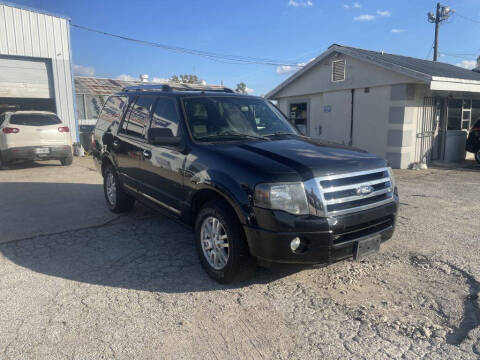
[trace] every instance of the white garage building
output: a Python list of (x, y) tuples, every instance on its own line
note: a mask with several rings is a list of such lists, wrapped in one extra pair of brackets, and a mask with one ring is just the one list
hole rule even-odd
[(278, 105), (294, 124), (311, 137), (350, 145), (370, 151), (387, 159), (394, 168), (405, 168), (414, 163), (428, 163), (434, 160), (457, 161), (465, 158), (466, 131), (480, 118), (480, 73), (444, 63), (338, 45), (334, 44), (326, 51), (267, 94), (267, 98), (278, 101)]
[(10, 109), (31, 110), (45, 110), (55, 112), (71, 130), (72, 140), (77, 141), (77, 130), (74, 107), (74, 93), (72, 76), (70, 39), (68, 18), (18, 6), (14, 4), (0, 2), (0, 112)]

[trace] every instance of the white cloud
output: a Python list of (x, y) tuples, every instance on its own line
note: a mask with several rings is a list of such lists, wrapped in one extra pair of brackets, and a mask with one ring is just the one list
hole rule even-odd
[(122, 74), (116, 77), (117, 80), (132, 81), (139, 81), (139, 79), (128, 74)]
[(477, 64), (476, 60), (464, 60), (461, 62), (455, 65), (466, 69), (472, 69), (476, 67), (477, 65)]
[(345, 4), (342, 6), (346, 9), (350, 9), (352, 8), (354, 9), (358, 9), (362, 8), (362, 5), (360, 3), (356, 2), (352, 3), (354, 4)]
[(305, 66), (309, 63), (315, 59), (316, 58), (312, 58), (306, 62), (300, 63), (299, 63), (296, 65), (286, 65), (278, 66), (276, 69), (277, 74), (284, 74), (296, 71)]
[(169, 82), (169, 79), (163, 78), (153, 77), (151, 81), (151, 82), (158, 83), (164, 83)]
[(309, 0), (304, 1), (296, 0), (289, 0), (288, 5), (288, 6), (295, 7), (311, 7), (314, 5), (313, 1)]
[(74, 75), (81, 76), (87, 76), (91, 77), (95, 75), (95, 69), (92, 67), (85, 66), (81, 65), (73, 65), (73, 67)]
[(377, 10), (377, 15), (385, 17), (389, 17), (391, 16), (391, 12), (388, 10)]
[(277, 74), (283, 74), (288, 73), (294, 71), (298, 69), (299, 68), (295, 66), (285, 65), (281, 65), (283, 66), (278, 66), (276, 69)]
[(390, 31), (393, 33), (400, 33), (405, 32), (405, 29), (395, 29), (395, 28)]
[(371, 21), (375, 19), (375, 16), (373, 15), (368, 14), (365, 14), (354, 17), (355, 22), (356, 21)]

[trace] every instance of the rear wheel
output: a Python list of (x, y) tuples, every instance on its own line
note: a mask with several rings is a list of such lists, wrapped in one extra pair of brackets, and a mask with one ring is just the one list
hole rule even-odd
[(67, 157), (65, 158), (64, 158), (60, 160), (62, 165), (63, 166), (68, 166), (72, 165), (73, 161), (73, 157)]
[(240, 223), (236, 215), (232, 210), (224, 201), (214, 200), (204, 205), (199, 212), (196, 218), (195, 229), (195, 234), (196, 246), (200, 261), (203, 267), (210, 277), (221, 283), (229, 283), (235, 280), (252, 276), (255, 270), (256, 265), (252, 256), (250, 255), (244, 233)]
[(478, 164), (479, 163), (480, 165), (480, 148), (478, 149), (477, 150), (475, 154), (475, 158)]
[(121, 187), (118, 177), (118, 175), (112, 165), (108, 165), (104, 173), (104, 192), (107, 205), (110, 210), (115, 213), (119, 213), (126, 212), (130, 211), (134, 207), (135, 199), (124, 192), (124, 191)]

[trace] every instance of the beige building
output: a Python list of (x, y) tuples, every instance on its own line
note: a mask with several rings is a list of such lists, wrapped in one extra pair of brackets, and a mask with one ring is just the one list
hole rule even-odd
[(45, 110), (55, 112), (70, 128), (73, 141), (76, 141), (77, 129), (74, 108), (75, 106), (72, 73), (70, 35), (69, 30), (69, 19), (63, 16), (48, 13), (9, 3), (0, 2), (0, 112), (10, 109), (25, 110)]
[(301, 131), (314, 138), (341, 143), (364, 149), (384, 157), (396, 168), (406, 168), (413, 163), (429, 163), (434, 160), (456, 161), (465, 158), (465, 148), (466, 132), (476, 119), (480, 119), (480, 73), (443, 63), (337, 45), (332, 45), (329, 49), (268, 93), (265, 97), (277, 101), (280, 108)]

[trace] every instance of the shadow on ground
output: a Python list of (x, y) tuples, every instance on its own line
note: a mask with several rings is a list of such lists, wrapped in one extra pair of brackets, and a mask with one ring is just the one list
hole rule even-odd
[[(205, 291), (246, 286), (255, 283), (267, 283), (299, 270), (297, 267), (271, 270), (259, 269), (254, 277), (231, 286), (222, 286), (211, 280), (202, 269), (198, 260), (191, 232), (176, 222), (138, 204), (134, 211), (101, 225), (96, 225), (82, 228), (82, 220), (79, 216), (76, 226), (80, 230), (68, 230), (0, 244), (0, 253), (14, 263), (38, 273), (90, 284), (160, 292), (186, 292)], [(48, 222), (50, 216), (56, 216), (55, 221), (71, 221), (72, 214), (65, 210), (48, 215), (48, 210), (64, 204), (79, 202), (93, 194), (98, 195), (100, 202), (84, 206), (84, 211), (91, 216), (105, 209), (101, 192), (101, 185), (45, 183), (2, 183), (3, 190), (11, 194), (9, 202), (14, 202), (15, 194), (22, 188), (26, 195), (23, 206), (14, 206), (15, 212), (8, 215), (13, 219), (21, 219), (27, 216), (37, 219), (38, 223)], [(51, 194), (52, 203), (46, 196), (41, 196), (42, 202), (34, 201), (29, 203), (27, 195), (36, 193)]]

